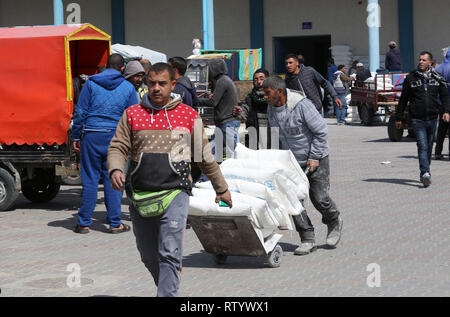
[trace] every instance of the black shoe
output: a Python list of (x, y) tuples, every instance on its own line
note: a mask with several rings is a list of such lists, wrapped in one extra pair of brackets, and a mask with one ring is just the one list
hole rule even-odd
[(437, 154), (435, 154), (435, 160), (442, 160), (443, 159), (443, 155)]

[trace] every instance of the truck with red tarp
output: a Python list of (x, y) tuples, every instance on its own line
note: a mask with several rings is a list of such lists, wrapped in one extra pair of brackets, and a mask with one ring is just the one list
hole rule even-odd
[(18, 27), (0, 28), (0, 203), (0, 210), (10, 210), (21, 190), (25, 197), (33, 202), (47, 202), (54, 198), (60, 190), (61, 176), (77, 173), (73, 170), (76, 155), (73, 151), (71, 145), (70, 128), (74, 110), (74, 92), (73, 81), (81, 75), (94, 75), (99, 67), (105, 65), (111, 49), (110, 36), (91, 24)]

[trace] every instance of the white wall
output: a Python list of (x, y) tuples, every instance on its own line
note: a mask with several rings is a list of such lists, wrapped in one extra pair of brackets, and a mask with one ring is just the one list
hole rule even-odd
[(426, 50), (431, 52), (438, 63), (442, 62), (443, 58), (441, 49), (450, 46), (450, 0), (434, 0), (430, 1), (414, 0), (413, 4), (414, 18), (414, 43), (415, 49), (414, 56), (417, 61), (418, 59), (418, 54), (422, 51)]
[[(299, 0), (295, 1), (289, 0), (264, 0), (265, 28), (265, 65), (271, 72), (273, 68), (273, 37), (284, 36), (329, 35), (331, 35), (331, 45), (342, 44), (350, 45), (354, 55), (368, 55), (368, 29), (366, 25), (367, 14), (366, 9), (367, 4), (366, 0), (360, 6), (356, 0), (320, 1)], [(397, 0), (380, 0), (381, 12), (380, 45), (380, 54), (384, 54), (387, 50), (387, 43), (392, 40), (398, 41), (398, 25)], [(312, 22), (313, 30), (302, 30), (302, 22)]]

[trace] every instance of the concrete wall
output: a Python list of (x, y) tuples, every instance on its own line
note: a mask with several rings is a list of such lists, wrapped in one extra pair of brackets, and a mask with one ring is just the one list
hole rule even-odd
[[(368, 55), (368, 29), (366, 25), (367, 14), (366, 9), (367, 2), (365, 0), (360, 6), (356, 0), (323, 1), (300, 0), (296, 1), (288, 0), (264, 0), (265, 26), (265, 62), (268, 69), (273, 71), (273, 37), (286, 36), (331, 35), (331, 45), (343, 44), (350, 45), (354, 55)], [(382, 12), (381, 17), (380, 40), (380, 54), (384, 54), (387, 49), (387, 43), (392, 40), (398, 41), (398, 30), (397, 1), (391, 0), (379, 0)], [(312, 30), (302, 30), (302, 22), (312, 22)]]
[[(284, 36), (330, 35), (332, 44), (346, 44), (352, 47), (354, 55), (368, 55), (368, 32), (366, 24), (366, 0), (360, 6), (357, 0), (321, 1), (299, 0), (264, 0), (265, 27), (265, 65), (269, 70), (273, 71), (273, 37)], [(179, 1), (161, 1), (125, 0), (125, 38), (126, 44), (142, 45), (165, 53), (169, 56), (177, 55), (186, 56), (192, 54), (192, 38), (202, 38), (202, 0)], [(450, 0), (433, 0), (431, 5), (427, 0), (414, 0), (414, 27), (415, 57), (422, 50), (430, 50), (435, 56), (438, 62), (442, 61), (441, 48), (450, 45), (450, 38), (448, 34), (448, 26), (450, 7)], [(249, 0), (215, 0), (215, 31), (216, 49), (250, 48)], [(0, 26), (43, 25), (53, 24), (53, 0), (0, 0)], [(108, 33), (112, 33), (111, 16), (111, 0), (63, 0), (64, 6), (73, 1), (81, 5), (81, 21), (91, 23)], [(393, 40), (398, 41), (398, 9), (396, 0), (380, 0), (381, 11), (380, 54), (386, 54), (388, 41)], [(312, 30), (301, 30), (302, 22), (312, 22), (313, 26)], [(65, 12), (65, 19), (69, 13)]]
[(441, 63), (443, 59), (442, 48), (450, 46), (450, 0), (434, 0), (432, 1), (414, 0), (413, 4), (414, 18), (414, 37), (415, 49), (414, 56), (418, 61), (418, 55), (421, 51), (426, 50), (430, 51), (438, 63)]
[[(128, 0), (125, 4), (125, 38), (126, 44), (139, 45), (165, 53), (168, 57), (177, 55), (186, 57), (192, 54), (192, 39), (203, 37), (202, 0), (159, 2)], [(216, 49), (248, 48), (250, 41), (249, 18), (249, 5), (248, 0), (229, 0), (227, 1), (215, 1), (214, 5), (215, 23), (215, 45)]]
[[(53, 0), (36, 0), (32, 1), (26, 0), (0, 0), (0, 27), (9, 26), (49, 25), (53, 25)], [(93, 1), (85, 0), (64, 0), (63, 3), (65, 11), (68, 4), (74, 2), (78, 3), (81, 7), (81, 22), (85, 23), (89, 22), (109, 34), (111, 33), (111, 13), (110, 0), (97, 0)], [(69, 12), (65, 12), (64, 21), (66, 21)]]

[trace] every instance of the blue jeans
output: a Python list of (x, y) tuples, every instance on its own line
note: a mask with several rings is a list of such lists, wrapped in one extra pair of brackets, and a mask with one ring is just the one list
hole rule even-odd
[(112, 229), (120, 226), (121, 222), (121, 211), (122, 191), (113, 190), (110, 183), (107, 167), (107, 153), (110, 142), (115, 132), (98, 132), (90, 131), (85, 133), (81, 141), (80, 162), (80, 168), (82, 184), (82, 203), (78, 213), (78, 225), (85, 227), (89, 227), (92, 223), (92, 214), (96, 206), (98, 190), (98, 186), (101, 175), (103, 179), (105, 202), (107, 212), (107, 221)]
[(436, 127), (437, 121), (436, 119), (425, 121), (418, 119), (411, 119), (412, 127), (415, 134), (416, 135), (418, 152), (420, 171), (420, 177), (422, 177), (425, 173), (430, 172), (430, 168), (432, 153), (434, 138)]
[(347, 104), (346, 100), (345, 95), (338, 95), (338, 97), (341, 101), (343, 105), (341, 109), (340, 110), (339, 106), (335, 105), (336, 114), (337, 122), (340, 123), (345, 123), (345, 121), (347, 110)]
[[(240, 121), (236, 120), (227, 122), (222, 125), (215, 127), (219, 128), (222, 133), (222, 147), (216, 150), (216, 132), (213, 136), (210, 143), (212, 151), (217, 162), (221, 162), (223, 158), (223, 147), (227, 148), (226, 149), (226, 154), (228, 158), (233, 157), (236, 146), (238, 142), (238, 133), (240, 125)], [(220, 143), (220, 136), (218, 141)]]

